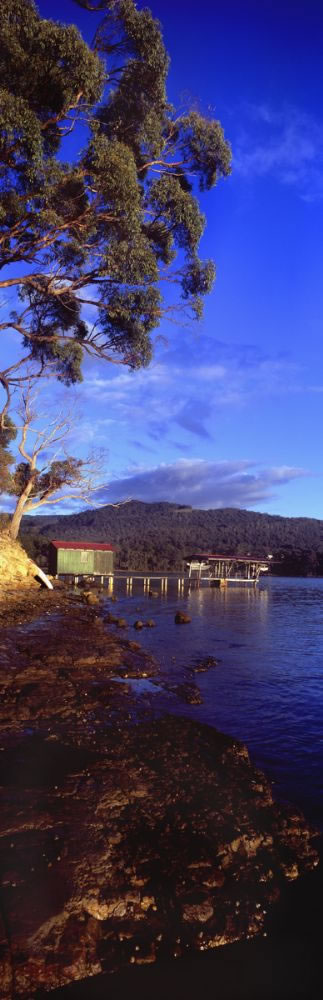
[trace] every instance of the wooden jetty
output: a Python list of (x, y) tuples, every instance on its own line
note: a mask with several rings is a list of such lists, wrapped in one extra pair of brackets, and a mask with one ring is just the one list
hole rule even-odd
[(242, 570), (234, 572), (234, 563), (228, 559), (213, 567), (209, 571), (201, 564), (196, 566), (195, 560), (190, 563), (188, 571), (184, 574), (149, 574), (145, 573), (116, 571), (109, 574), (82, 574), (64, 573), (56, 574), (71, 580), (76, 586), (80, 581), (88, 580), (107, 588), (108, 593), (112, 593), (116, 583), (124, 582), (127, 594), (132, 594), (134, 584), (141, 583), (143, 587), (143, 592), (147, 595), (158, 592), (163, 596), (167, 595), (169, 587), (176, 587), (179, 594), (183, 594), (185, 587), (189, 589), (198, 588), (202, 585), (225, 587), (229, 585), (257, 585), (261, 573), (269, 570), (262, 560), (253, 561), (243, 565)]
[(72, 580), (76, 586), (83, 579), (93, 580), (101, 586), (107, 588), (108, 592), (113, 592), (115, 582), (125, 581), (126, 593), (132, 593), (134, 582), (138, 581), (143, 583), (143, 592), (148, 595), (157, 585), (161, 595), (167, 595), (169, 583), (175, 584), (179, 593), (184, 593), (185, 583), (189, 583), (188, 576), (183, 574), (154, 574), (140, 573), (136, 571), (126, 573), (121, 571), (117, 571), (109, 574), (85, 574), (62, 573), (56, 574), (56, 577), (60, 576), (64, 576)]
[(270, 561), (272, 557), (268, 555), (266, 559), (253, 557), (252, 555), (244, 556), (198, 553), (193, 555), (187, 564), (188, 573), (188, 577), (190, 581), (194, 580), (198, 582), (207, 581), (212, 585), (223, 586), (230, 584), (240, 584), (244, 585), (249, 584), (257, 585), (261, 573), (268, 572), (270, 565)]
[(244, 556), (195, 553), (186, 564), (186, 571), (179, 573), (136, 571), (114, 571), (114, 546), (108, 543), (62, 541), (54, 540), (50, 543), (49, 558), (50, 571), (55, 577), (62, 576), (72, 580), (76, 584), (85, 579), (93, 580), (106, 588), (111, 592), (116, 581), (125, 581), (127, 593), (132, 593), (134, 582), (142, 581), (144, 593), (150, 594), (156, 585), (160, 593), (166, 596), (169, 584), (175, 584), (179, 593), (184, 593), (185, 583), (190, 587), (199, 587), (201, 583), (223, 587), (229, 584), (257, 584), (261, 573), (269, 571), (271, 555), (264, 559), (251, 556)]

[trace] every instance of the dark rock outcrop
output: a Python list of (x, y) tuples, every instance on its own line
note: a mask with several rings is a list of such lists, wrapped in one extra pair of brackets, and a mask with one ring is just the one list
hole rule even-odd
[(172, 691), (174, 693), (182, 700), (188, 704), (195, 705), (199, 705), (203, 703), (203, 699), (200, 691), (196, 684), (185, 682), (177, 685), (168, 686), (168, 690)]
[(213, 667), (219, 665), (220, 660), (212, 656), (208, 656), (200, 660), (196, 663), (193, 668), (193, 673), (202, 673), (207, 672)]
[(284, 884), (316, 865), (317, 857), (308, 825), (296, 810), (275, 805), (268, 782), (251, 764), (245, 746), (207, 726), (174, 715), (154, 720), (145, 698), (136, 699), (126, 681), (117, 684), (115, 677), (144, 677), (157, 671), (153, 662), (134, 644), (107, 634), (91, 608), (70, 604), (69, 613), (46, 618), (27, 630), (9, 629), (3, 633), (0, 780), (2, 796), (0, 859), (2, 877), (0, 943), (2, 997), (29, 1000), (39, 988), (50, 989), (129, 964), (143, 964), (192, 951), (201, 951), (264, 933), (267, 912), (278, 897)]
[(100, 602), (98, 594), (91, 591), (85, 591), (84, 590), (83, 595), (85, 602), (89, 605), (98, 605)]

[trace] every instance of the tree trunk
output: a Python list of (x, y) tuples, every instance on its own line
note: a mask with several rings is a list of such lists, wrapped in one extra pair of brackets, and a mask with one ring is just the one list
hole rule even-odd
[(26, 498), (23, 494), (19, 499), (12, 517), (10, 523), (8, 532), (9, 536), (12, 540), (16, 540), (18, 535), (26, 501)]
[(33, 455), (29, 462), (30, 466), (29, 479), (22, 493), (18, 499), (14, 513), (9, 526), (9, 536), (12, 540), (16, 540), (18, 535), (21, 521), (23, 515), (28, 508), (28, 502), (31, 494), (36, 473), (35, 467), (36, 457)]

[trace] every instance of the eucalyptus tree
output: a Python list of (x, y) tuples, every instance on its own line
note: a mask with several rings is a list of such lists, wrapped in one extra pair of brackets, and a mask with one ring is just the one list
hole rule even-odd
[(6, 414), (5, 425), (0, 427), (0, 492), (8, 492), (10, 489), (12, 480), (11, 475), (11, 467), (14, 461), (14, 455), (9, 451), (10, 443), (17, 437), (17, 431), (16, 427), (8, 414)]
[[(68, 385), (80, 381), (83, 355), (136, 368), (148, 364), (152, 355), (152, 334), (167, 311), (183, 308), (193, 317), (201, 317), (203, 296), (212, 288), (215, 272), (213, 262), (200, 260), (199, 245), (206, 221), (200, 209), (198, 192), (213, 188), (218, 178), (230, 173), (230, 150), (219, 122), (203, 116), (196, 108), (177, 113), (167, 99), (166, 84), (169, 61), (163, 41), (161, 26), (148, 9), (138, 9), (133, 0), (75, 1), (78, 6), (103, 14), (91, 48), (82, 38), (77, 27), (42, 18), (32, 0), (4, 0), (0, 12), (0, 290), (15, 290), (15, 309), (3, 317), (0, 330), (7, 342), (13, 330), (21, 341), (21, 353), (12, 364), (3, 365), (0, 378), (4, 393), (1, 423), (5, 430), (12, 387), (24, 381), (24, 363), (33, 364), (35, 377), (50, 373)], [(64, 159), (64, 140), (73, 133), (78, 155)], [(164, 292), (171, 282), (177, 287), (175, 296)]]
[[(5, 530), (11, 539), (16, 540), (23, 516), (49, 503), (53, 505), (74, 499), (86, 503), (98, 504), (97, 493), (103, 485), (104, 463), (105, 456), (102, 450), (92, 452), (85, 458), (77, 458), (69, 454), (68, 443), (75, 426), (75, 417), (64, 408), (52, 416), (48, 411), (48, 406), (42, 414), (37, 407), (37, 394), (32, 386), (32, 379), (28, 379), (20, 393), (20, 402), (16, 408), (17, 420), (15, 425), (10, 424), (7, 432), (0, 432), (0, 444), (2, 433), (8, 433), (8, 443), (13, 436), (17, 438), (17, 453), (13, 471), (8, 469), (8, 461), (5, 465), (5, 480), (7, 493), (15, 498), (13, 512), (8, 525)], [(10, 465), (15, 460), (10, 455)]]

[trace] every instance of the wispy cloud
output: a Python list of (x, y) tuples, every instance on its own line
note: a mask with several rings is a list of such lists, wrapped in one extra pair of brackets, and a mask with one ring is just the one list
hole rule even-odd
[[(195, 508), (210, 509), (217, 509), (225, 507), (254, 508), (275, 498), (279, 490), (289, 483), (310, 475), (307, 469), (287, 466), (264, 467), (248, 459), (237, 461), (210, 461), (198, 458), (182, 458), (174, 462), (146, 467), (134, 464), (121, 478), (114, 477), (107, 485), (94, 494), (92, 506), (113, 503), (129, 498), (146, 502), (168, 501), (188, 504)], [(76, 513), (85, 507), (82, 501), (66, 500), (59, 507), (48, 505), (39, 512), (48, 515), (67, 514)], [(13, 508), (13, 499), (3, 495), (1, 507), (2, 512), (10, 512)]]
[[(264, 468), (249, 460), (215, 462), (202, 459), (182, 459), (168, 464), (164, 463), (153, 467), (136, 469), (124, 477), (113, 481), (107, 491), (106, 500), (115, 502), (126, 497), (149, 502), (166, 501), (190, 504), (196, 508), (252, 507), (262, 502), (273, 498), (275, 490), (296, 479), (308, 475), (305, 469), (285, 466)], [(105, 499), (104, 491), (100, 491), (100, 501)]]
[(12, 497), (7, 494), (1, 494), (0, 501), (0, 513), (3, 514), (12, 512), (15, 506), (15, 503)]
[(154, 453), (154, 448), (147, 445), (142, 442), (141, 440), (132, 439), (128, 442), (137, 449), (141, 451), (143, 450), (143, 451), (147, 452)]
[[(299, 390), (300, 372), (293, 362), (284, 357), (270, 357), (249, 344), (228, 346), (207, 336), (198, 341), (186, 334), (182, 338), (180, 347), (164, 350), (162, 358), (148, 369), (137, 372), (119, 372), (106, 379), (94, 371), (89, 373), (84, 389), (89, 408), (93, 405), (98, 415), (96, 426), (98, 434), (109, 433), (109, 427), (105, 429), (100, 419), (105, 414), (120, 427), (129, 427), (138, 442), (138, 434), (157, 443), (172, 435), (177, 439), (179, 427), (194, 440), (213, 440), (219, 412), (234, 407), (238, 409), (253, 404), (257, 398), (263, 399), (267, 397)], [(210, 355), (218, 360), (208, 363)]]
[(235, 170), (245, 178), (272, 176), (279, 182), (294, 188), (303, 199), (310, 201), (323, 198), (323, 120), (319, 121), (306, 112), (295, 107), (286, 105), (279, 109), (261, 103), (245, 105), (242, 110), (240, 130), (235, 147)]
[(212, 408), (210, 402), (198, 398), (194, 398), (187, 401), (178, 411), (174, 418), (176, 423), (185, 430), (193, 434), (202, 439), (211, 439), (211, 434), (207, 428), (207, 424), (212, 416)]

